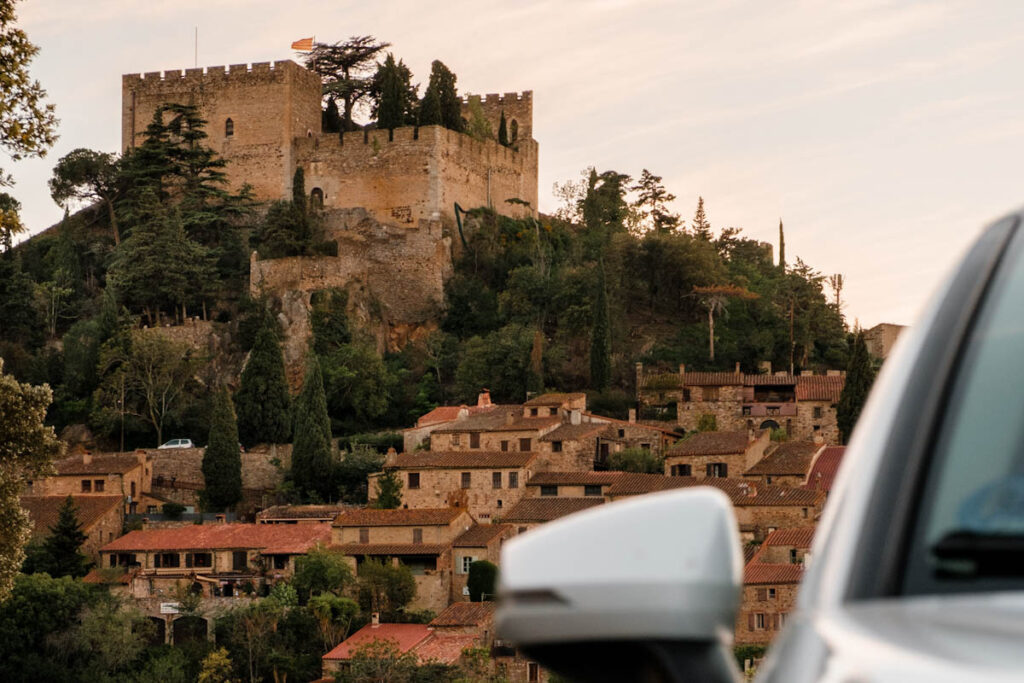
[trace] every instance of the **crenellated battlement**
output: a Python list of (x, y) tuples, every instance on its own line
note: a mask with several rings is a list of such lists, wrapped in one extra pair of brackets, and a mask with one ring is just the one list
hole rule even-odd
[(528, 102), (532, 102), (532, 91), (528, 90), (527, 91), (507, 93), (503, 94), (489, 93), (484, 95), (476, 94), (467, 94), (461, 98), (464, 104), (468, 104), (474, 100), (479, 101), (481, 105), (500, 106), (516, 106), (522, 103)]
[(167, 86), (178, 87), (193, 82), (198, 83), (237, 81), (248, 82), (254, 78), (273, 78), (288, 75), (301, 77), (305, 75), (317, 79), (316, 75), (290, 60), (282, 60), (274, 62), (257, 62), (250, 64), (239, 64), (210, 66), (206, 67), (127, 74), (122, 75), (122, 87), (142, 88), (158, 86), (162, 88)]

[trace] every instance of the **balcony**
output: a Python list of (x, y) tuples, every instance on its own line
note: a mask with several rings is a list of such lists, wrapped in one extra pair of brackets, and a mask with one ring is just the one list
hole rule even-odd
[(794, 403), (743, 403), (741, 411), (742, 416), (759, 417), (795, 417), (797, 414), (797, 405)]

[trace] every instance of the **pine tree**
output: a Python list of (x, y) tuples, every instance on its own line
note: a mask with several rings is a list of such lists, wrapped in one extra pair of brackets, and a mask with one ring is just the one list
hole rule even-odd
[(214, 398), (208, 443), (203, 456), (202, 467), (205, 483), (205, 504), (209, 509), (220, 510), (229, 508), (240, 502), (242, 495), (241, 460), (236, 419), (228, 390), (224, 388), (217, 392)]
[(841, 440), (844, 444), (849, 440), (871, 388), (875, 377), (875, 370), (866, 345), (863, 332), (858, 329), (853, 344), (853, 348), (847, 368), (846, 376), (844, 385), (837, 408), (837, 420)]
[(498, 131), (498, 142), (502, 145), (507, 147), (510, 144), (508, 136), (507, 123), (504, 111), (502, 110), (501, 112)]
[(662, 182), (662, 177), (643, 169), (640, 179), (630, 189), (638, 193), (638, 197), (634, 205), (650, 221), (649, 225), (656, 231), (665, 233), (675, 231), (680, 225), (680, 219), (678, 214), (671, 213), (667, 208), (667, 204), (675, 200), (675, 195), (667, 192)]
[(287, 443), (291, 435), (291, 425), (290, 400), (282, 353), (273, 326), (273, 320), (267, 318), (258, 332), (248, 360), (242, 373), (239, 388), (235, 396), (238, 429), (241, 442), (247, 447), (261, 443)]
[(611, 380), (611, 353), (609, 311), (606, 288), (604, 267), (603, 262), (599, 264), (597, 292), (594, 302), (594, 316), (591, 331), (590, 364), (590, 383), (592, 388), (598, 391), (603, 391), (609, 384)]
[(77, 517), (77, 508), (71, 495), (68, 495), (59, 511), (57, 520), (50, 530), (50, 534), (43, 543), (43, 551), (45, 570), (54, 578), (65, 576), (80, 577), (86, 574), (91, 563), (80, 549), (87, 538)]
[(707, 219), (705, 212), (702, 195), (699, 199), (697, 208), (692, 223), (692, 230), (695, 237), (711, 242), (712, 237), (711, 226)]
[(374, 507), (378, 509), (396, 509), (402, 504), (402, 496), (401, 494), (402, 484), (401, 480), (394, 469), (387, 469), (377, 478), (377, 494)]
[(292, 456), (292, 477), (297, 489), (308, 497), (312, 495), (322, 500), (330, 499), (334, 493), (331, 489), (332, 471), (330, 422), (327, 410), (322, 373), (316, 354), (310, 353), (302, 390), (294, 405), (295, 429)]

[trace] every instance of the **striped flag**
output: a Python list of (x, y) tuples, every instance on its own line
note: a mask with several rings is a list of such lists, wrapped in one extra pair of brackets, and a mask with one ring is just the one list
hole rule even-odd
[(298, 51), (308, 52), (313, 50), (314, 42), (314, 37), (310, 37), (294, 41), (291, 45), (291, 49)]

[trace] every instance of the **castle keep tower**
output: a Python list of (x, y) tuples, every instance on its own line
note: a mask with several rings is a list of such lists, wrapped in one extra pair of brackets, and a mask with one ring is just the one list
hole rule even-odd
[(227, 173), (231, 187), (238, 190), (245, 182), (252, 185), (256, 199), (274, 200), (289, 196), (294, 165), (293, 139), (319, 134), (321, 129), (321, 86), (318, 76), (291, 61), (234, 65), (140, 74), (127, 74), (122, 77), (122, 152), (140, 143), (157, 107), (167, 103), (192, 104), (198, 106), (201, 116), (206, 119), (209, 146), (228, 161)]

